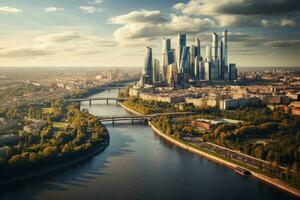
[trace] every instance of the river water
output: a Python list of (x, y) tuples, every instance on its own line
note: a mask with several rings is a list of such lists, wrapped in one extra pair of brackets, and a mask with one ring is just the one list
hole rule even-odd
[[(42, 199), (57, 200), (61, 199), (86, 200), (108, 200), (147, 199), (152, 200), (157, 199), (168, 200), (191, 199), (214, 200), (256, 200), (260, 199), (265, 200), (285, 200), (294, 199), (293, 197), (285, 193), (255, 179), (250, 177), (243, 177), (236, 174), (231, 170), (193, 154), (180, 149), (158, 137), (147, 125), (137, 122), (135, 125), (118, 123), (114, 126), (108, 123), (107, 127), (110, 133), (111, 139), (109, 147), (102, 153), (88, 160), (66, 169), (21, 183), (7, 188), (0, 189), (0, 199)], [(98, 116), (105, 115), (121, 115), (126, 113), (121, 107), (117, 106), (112, 102), (108, 105), (104, 102), (94, 102), (90, 108), (88, 102), (82, 103), (81, 108), (87, 108), (93, 114)], [(94, 97), (113, 97), (117, 95), (117, 91), (113, 90), (100, 93)]]

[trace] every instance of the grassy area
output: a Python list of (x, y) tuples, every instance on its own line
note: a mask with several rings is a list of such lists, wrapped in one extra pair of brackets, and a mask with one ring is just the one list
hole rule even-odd
[(67, 123), (59, 122), (53, 122), (53, 128), (59, 129), (63, 129), (67, 128), (68, 124)]
[(60, 111), (56, 108), (43, 108), (42, 111), (44, 114), (54, 114)]

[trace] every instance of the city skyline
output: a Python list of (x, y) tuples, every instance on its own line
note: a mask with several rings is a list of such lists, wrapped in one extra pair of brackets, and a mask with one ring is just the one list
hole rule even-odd
[[(204, 46), (206, 53), (203, 57), (200, 49), (204, 48), (201, 45), (201, 39), (196, 36), (194, 44), (187, 43), (187, 39), (188, 35), (184, 33), (178, 33), (177, 38), (162, 38), (162, 49), (161, 53), (163, 62), (161, 66), (160, 63), (153, 55), (153, 49), (147, 45), (146, 48), (144, 67), (140, 81), (140, 86), (142, 87), (162, 86), (162, 85), (174, 88), (180, 85), (188, 84), (189, 82), (210, 81), (237, 81), (238, 73), (236, 63), (228, 63), (228, 50), (229, 52), (228, 43), (228, 30), (224, 30), (219, 36), (216, 32), (212, 32), (210, 43), (208, 41), (208, 45)], [(171, 42), (177, 39), (177, 47), (174, 49)], [(207, 40), (203, 42), (207, 44)]]
[[(187, 42), (191, 42), (195, 37), (199, 37), (203, 41), (209, 41), (212, 30), (219, 34), (225, 29), (228, 29), (231, 40), (227, 45), (231, 48), (228, 52), (228, 59), (235, 61), (239, 67), (248, 66), (278, 66), (282, 67), (299, 66), (300, 44), (299, 29), (300, 13), (299, 15), (300, 4), (295, 0), (273, 0), (258, 2), (253, 0), (233, 1), (182, 0), (178, 1), (173, 0), (145, 2), (134, 0), (123, 1), (117, 0), (113, 1), (101, 0), (83, 0), (72, 2), (58, 0), (38, 2), (34, 0), (25, 1), (15, 0), (3, 0), (0, 4), (0, 25), (1, 29), (0, 38), (0, 66), (137, 66), (142, 67), (144, 58), (144, 46), (152, 44), (154, 55), (162, 64), (160, 53), (162, 48), (161, 39), (174, 37), (178, 32), (188, 34)], [(266, 7), (266, 9), (256, 9), (259, 7)], [(172, 44), (174, 48), (178, 44)], [(206, 51), (202, 47), (202, 52)]]

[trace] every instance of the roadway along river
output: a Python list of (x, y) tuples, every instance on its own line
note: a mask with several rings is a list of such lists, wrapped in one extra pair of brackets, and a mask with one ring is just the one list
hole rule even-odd
[[(51, 200), (56, 199), (69, 199), (108, 200), (113, 199), (117, 200), (134, 199), (160, 199), (165, 200), (170, 199), (174, 200), (179, 199), (225, 200), (228, 199), (233, 200), (237, 199), (250, 200), (259, 199), (268, 200), (288, 200), (294, 198), (283, 192), (276, 189), (269, 185), (249, 177), (243, 177), (236, 175), (233, 171), (198, 156), (180, 149), (158, 137), (152, 131), (147, 125), (139, 124), (133, 126), (128, 124), (118, 124), (114, 127), (108, 124), (107, 126), (111, 136), (111, 141), (109, 147), (102, 153), (84, 162), (72, 167), (38, 178), (23, 183), (4, 190), (0, 191), (0, 199), (47, 199)], [(82, 103), (82, 108), (88, 108), (93, 115), (107, 115), (126, 114), (124, 110), (114, 104), (106, 105), (106, 102), (94, 102), (90, 109), (88, 103)], [(106, 91), (93, 96), (115, 96), (118, 91)]]

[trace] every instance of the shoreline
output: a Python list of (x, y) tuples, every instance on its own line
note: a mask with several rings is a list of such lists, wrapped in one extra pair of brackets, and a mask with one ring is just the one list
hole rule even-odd
[[(91, 152), (78, 158), (68, 160), (66, 163), (59, 164), (58, 166), (44, 167), (44, 169), (40, 170), (35, 170), (32, 172), (26, 175), (22, 175), (17, 177), (12, 177), (1, 180), (0, 181), (0, 186), (5, 186), (11, 184), (13, 184), (20, 181), (24, 181), (31, 178), (37, 177), (51, 173), (64, 168), (69, 167), (85, 160), (103, 152), (109, 145), (110, 141), (110, 136), (108, 131), (104, 125), (105, 129), (105, 137), (103, 138), (103, 142), (101, 143), (99, 147), (95, 147), (95, 149)], [(95, 94), (100, 93), (106, 90), (103, 86), (93, 88), (79, 95), (79, 96), (84, 98), (85, 97), (91, 96)], [(132, 81), (133, 80), (128, 80), (126, 81), (116, 82), (121, 84), (124, 83), (128, 83)], [(105, 86), (108, 87), (113, 84), (111, 83), (107, 85)]]
[(88, 159), (102, 152), (109, 146), (110, 140), (109, 132), (106, 129), (106, 136), (104, 137), (104, 141), (100, 146), (100, 147), (89, 153), (88, 154), (76, 159), (71, 160), (66, 163), (61, 164), (58, 166), (49, 167), (49, 168), (38, 171), (33, 172), (27, 175), (22, 176), (13, 178), (8, 178), (10, 179), (0, 181), (0, 186), (4, 186), (10, 184), (12, 184), (19, 181), (24, 181), (28, 179), (33, 178), (51, 173), (64, 168), (69, 167), (76, 164)]
[[(152, 130), (158, 135), (166, 140), (183, 149), (191, 152), (204, 157), (210, 160), (227, 167), (233, 170), (237, 167), (245, 168), (245, 167), (239, 165), (223, 159), (213, 155), (200, 150), (192, 146), (179, 141), (164, 133), (154, 126), (150, 120), (148, 123)], [(271, 185), (281, 190), (286, 192), (299, 198), (300, 196), (300, 190), (299, 190), (288, 185), (277, 179), (274, 179), (265, 175), (246, 168), (246, 169), (251, 172), (252, 176), (258, 180), (262, 181)], [(141, 115), (141, 114), (127, 107), (122, 103), (120, 103), (121, 107), (125, 109), (127, 111), (134, 114)]]

